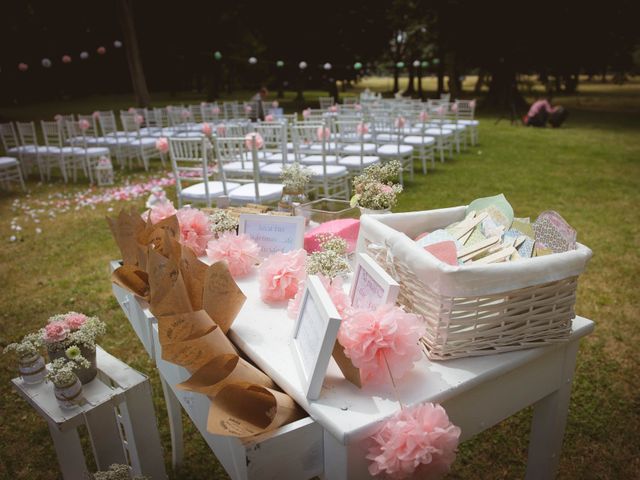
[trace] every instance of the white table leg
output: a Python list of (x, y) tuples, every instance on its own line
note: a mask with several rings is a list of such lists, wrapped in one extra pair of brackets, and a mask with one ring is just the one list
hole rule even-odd
[(160, 375), (161, 383), (168, 414), (172, 449), (172, 467), (175, 469), (182, 464), (184, 451), (183, 444), (182, 408), (180, 402), (171, 388), (166, 382), (161, 373)]
[(565, 349), (564, 364), (562, 370), (562, 384), (561, 388), (535, 403), (530, 438), (526, 480), (554, 479), (558, 467), (567, 417), (573, 376), (579, 343), (575, 341), (566, 345)]
[(54, 424), (47, 422), (57, 455), (62, 475), (65, 480), (72, 480), (86, 478), (90, 476), (87, 468), (78, 433), (75, 428), (66, 431), (62, 431)]
[(86, 424), (90, 437), (95, 459), (99, 470), (107, 470), (111, 464), (128, 464), (123, 444), (119, 426), (114, 408), (110, 403), (105, 403), (90, 410), (85, 413)]

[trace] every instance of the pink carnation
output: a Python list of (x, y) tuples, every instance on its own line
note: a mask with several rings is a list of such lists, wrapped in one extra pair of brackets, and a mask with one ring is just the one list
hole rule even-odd
[(393, 193), (393, 189), (391, 186), (384, 184), (381, 183), (380, 186), (380, 190), (382, 193), (389, 194)]
[(74, 312), (70, 312), (64, 316), (64, 321), (71, 331), (80, 329), (84, 325), (88, 318), (87, 316), (81, 313)]
[(276, 253), (267, 258), (260, 267), (259, 272), (260, 289), (262, 300), (268, 303), (283, 301), (293, 298), (296, 294), (300, 283), (306, 276), (305, 264), (306, 258), (306, 251), (302, 249), (298, 249), (285, 253)]
[[(177, 211), (171, 201), (167, 200), (166, 201), (157, 203), (152, 206), (149, 211), (152, 224), (155, 224), (161, 221), (174, 215)], [(147, 215), (143, 215), (143, 217), (146, 221)]]
[(66, 339), (70, 331), (69, 327), (66, 322), (61, 320), (49, 323), (45, 326), (43, 338), (46, 343), (55, 343), (60, 342)]
[(163, 153), (167, 152), (169, 149), (169, 143), (167, 138), (165, 137), (161, 137), (157, 140), (155, 145), (157, 150)]
[(192, 249), (196, 255), (200, 256), (205, 254), (207, 244), (213, 235), (210, 229), (210, 221), (209, 217), (198, 209), (188, 207), (184, 207), (176, 212), (179, 223), (181, 232), (180, 243)]
[[(337, 277), (332, 281), (323, 275), (319, 275), (320, 280), (327, 291), (339, 314), (342, 315), (345, 310), (350, 306), (348, 297), (343, 288), (343, 280), (341, 277)], [(303, 280), (299, 285), (298, 291), (293, 299), (289, 300), (287, 311), (289, 318), (296, 319), (298, 315), (303, 295), (306, 280)]]
[(239, 277), (247, 274), (252, 270), (259, 259), (260, 253), (260, 247), (246, 234), (237, 235), (232, 232), (225, 232), (220, 235), (218, 239), (209, 241), (206, 251), (208, 257), (214, 262), (221, 261), (226, 261), (230, 272), (233, 277)]
[(391, 304), (383, 304), (375, 310), (349, 309), (343, 319), (338, 335), (338, 340), (344, 348), (346, 355), (360, 371), (363, 383), (368, 382), (381, 383), (389, 379), (387, 364), (394, 378), (399, 379), (407, 372), (413, 368), (414, 362), (420, 359), (422, 355), (418, 342), (420, 338), (424, 333), (425, 327), (417, 315), (406, 312), (401, 308)]
[(366, 458), (371, 461), (369, 472), (372, 476), (384, 474), (393, 479), (405, 479), (415, 474), (415, 478), (439, 478), (448, 473), (456, 455), (461, 429), (451, 423), (443, 406), (426, 403), (401, 410), (383, 424), (379, 431), (371, 437), (375, 444), (370, 448)]

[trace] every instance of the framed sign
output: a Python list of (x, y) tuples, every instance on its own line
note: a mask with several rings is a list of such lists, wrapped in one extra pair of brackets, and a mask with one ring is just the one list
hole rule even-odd
[(356, 308), (360, 308), (372, 310), (385, 303), (395, 303), (399, 293), (399, 284), (381, 267), (368, 255), (364, 253), (357, 253), (356, 260), (350, 294), (351, 305)]
[(265, 257), (277, 252), (285, 253), (289, 251), (299, 249), (303, 247), (304, 232), (304, 217), (292, 216), (261, 215), (257, 214), (241, 214), (239, 220), (239, 234), (246, 234), (251, 238), (260, 246), (262, 253)]
[(296, 323), (293, 332), (291, 345), (306, 397), (310, 400), (318, 399), (332, 353), (341, 321), (340, 317), (328, 293), (317, 276), (311, 274), (307, 279)]

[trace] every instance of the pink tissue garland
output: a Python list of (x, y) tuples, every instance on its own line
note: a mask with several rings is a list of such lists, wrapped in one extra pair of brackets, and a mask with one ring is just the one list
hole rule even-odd
[(261, 297), (264, 302), (273, 303), (291, 299), (296, 295), (300, 283), (306, 276), (305, 264), (306, 258), (306, 251), (302, 249), (298, 249), (285, 253), (276, 253), (268, 257), (262, 264), (259, 269), (259, 280)]
[(246, 234), (237, 235), (233, 232), (223, 232), (218, 239), (209, 241), (206, 251), (208, 258), (214, 262), (221, 261), (226, 261), (230, 272), (233, 277), (239, 277), (247, 274), (252, 270), (259, 259), (260, 251), (260, 247)]
[[(333, 279), (333, 281), (323, 275), (318, 275), (319, 278), (327, 291), (339, 314), (342, 315), (345, 310), (350, 306), (349, 298), (343, 289), (343, 279), (339, 277)], [(289, 300), (287, 311), (289, 318), (296, 319), (298, 315), (306, 281), (306, 279), (299, 284), (298, 291), (293, 299)]]
[(389, 380), (389, 369), (394, 379), (399, 379), (407, 372), (412, 369), (414, 362), (422, 358), (422, 354), (418, 342), (420, 337), (424, 334), (425, 327), (417, 315), (405, 312), (402, 308), (389, 304), (383, 304), (374, 310), (350, 309), (346, 311), (338, 335), (338, 340), (343, 347), (346, 355), (360, 371), (362, 382), (382, 383)]
[(180, 243), (192, 249), (196, 255), (200, 256), (204, 255), (208, 242), (214, 236), (210, 228), (211, 226), (209, 217), (204, 213), (197, 209), (188, 207), (183, 207), (176, 212), (180, 228), (181, 234)]
[(431, 479), (439, 478), (449, 472), (456, 455), (461, 429), (451, 423), (443, 407), (429, 403), (425, 403), (401, 410), (383, 424), (380, 430), (371, 437), (374, 443), (366, 458), (371, 461), (368, 472), (372, 475), (386, 474), (391, 479), (404, 479), (414, 475), (414, 478)]

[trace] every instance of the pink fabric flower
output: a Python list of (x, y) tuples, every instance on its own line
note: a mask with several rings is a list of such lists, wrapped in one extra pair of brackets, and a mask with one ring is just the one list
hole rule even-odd
[(223, 260), (227, 263), (230, 272), (233, 277), (240, 277), (249, 273), (254, 268), (260, 257), (260, 248), (247, 234), (236, 235), (235, 232), (223, 232), (218, 239), (209, 241), (206, 251), (208, 258), (215, 262)]
[(421, 111), (419, 115), (420, 120), (423, 122), (425, 122), (429, 120), (429, 116), (428, 112), (424, 111)]
[(226, 127), (224, 124), (221, 124), (217, 125), (216, 129), (218, 136), (225, 136), (226, 132)]
[(53, 343), (60, 342), (66, 339), (70, 331), (69, 327), (65, 321), (57, 321), (45, 325), (43, 339), (47, 343)]
[(71, 331), (78, 330), (84, 325), (88, 318), (87, 316), (81, 313), (74, 312), (70, 312), (64, 317), (64, 321)]
[(19, 71), (24, 72), (26, 72), (29, 68), (28, 64), (22, 62), (18, 64), (18, 67)]
[(437, 114), (440, 115), (444, 115), (444, 106), (441, 106), (437, 108)]
[[(323, 275), (318, 275), (319, 278), (327, 291), (339, 314), (342, 315), (345, 310), (349, 307), (349, 299), (343, 288), (343, 279), (339, 277), (333, 279), (333, 281)], [(301, 304), (302, 299), (304, 292), (304, 290), (306, 279), (299, 283), (298, 290), (294, 298), (289, 301), (287, 309), (288, 316), (293, 319), (297, 318)]]
[(272, 104), (272, 108), (278, 108), (279, 106), (279, 102), (277, 100), (273, 100), (271, 106)]
[(100, 118), (100, 113), (99, 111), (95, 111), (92, 113), (92, 117), (97, 120), (98, 119)]
[(269, 114), (265, 116), (265, 121), (268, 122), (273, 122), (275, 118), (274, 115), (270, 114)]
[(451, 105), (451, 111), (455, 113), (456, 111), (457, 113), (458, 107), (457, 103), (455, 103)]
[(63, 120), (63, 116), (60, 114), (55, 114), (57, 115), (53, 115), (55, 116), (53, 117), (56, 122), (61, 122)]
[(101, 46), (96, 49), (98, 50), (96, 50), (99, 55), (104, 55), (106, 52), (106, 48), (103, 46)]
[(317, 138), (320, 143), (324, 140), (329, 140), (331, 135), (330, 131), (328, 127), (318, 127), (316, 133)]
[(308, 118), (311, 114), (311, 109), (309, 108), (302, 110), (302, 114), (303, 118)]
[(181, 113), (181, 117), (186, 120), (187, 118), (188, 120), (191, 116), (191, 114), (189, 110), (185, 109), (183, 109)]
[(335, 113), (338, 112), (338, 107), (337, 105), (333, 105), (328, 108), (329, 112)]
[(259, 133), (253, 132), (245, 135), (245, 145), (248, 150), (252, 150), (254, 144), (259, 151), (264, 145), (264, 139)]
[(80, 129), (83, 132), (89, 129), (90, 125), (89, 121), (85, 119), (82, 119), (78, 121), (78, 126)]
[(68, 55), (64, 55), (62, 58), (62, 62), (66, 64), (71, 63), (72, 60), (70, 56)]
[(169, 143), (167, 138), (165, 137), (161, 137), (156, 140), (156, 144), (155, 145), (157, 150), (162, 153), (165, 153), (169, 151)]
[(395, 119), (395, 127), (398, 128), (404, 128), (406, 123), (405, 117), (399, 116)]
[(134, 116), (134, 120), (137, 125), (141, 125), (144, 121), (144, 117), (141, 115), (138, 114)]
[(438, 404), (425, 403), (401, 410), (383, 424), (381, 428), (371, 437), (374, 444), (370, 449), (366, 458), (371, 461), (368, 472), (373, 476), (384, 474), (393, 479), (404, 479), (410, 477), (436, 479), (448, 473), (456, 455), (461, 429), (451, 423), (444, 408)]
[[(170, 200), (165, 200), (167, 201), (155, 203), (149, 210), (151, 223), (155, 224), (178, 213), (173, 204)], [(143, 218), (146, 222), (147, 215), (143, 213)]]
[(211, 124), (207, 123), (204, 123), (202, 127), (202, 133), (206, 136), (211, 136), (213, 130)]
[(473, 109), (475, 109), (476, 105), (476, 100), (474, 99), (469, 102), (469, 106)]
[(262, 264), (259, 269), (259, 278), (261, 297), (264, 302), (271, 303), (287, 300), (293, 298), (296, 294), (299, 288), (299, 284), (306, 276), (305, 264), (306, 258), (306, 253), (302, 248), (285, 253), (276, 253), (268, 257)]
[(181, 234), (180, 243), (192, 249), (196, 255), (200, 256), (204, 255), (208, 242), (212, 239), (213, 235), (210, 229), (210, 220), (208, 216), (198, 209), (187, 207), (183, 207), (176, 212), (180, 228)]
[(244, 107), (245, 113), (250, 114), (252, 111), (252, 106), (250, 105), (245, 105)]
[(211, 111), (213, 115), (219, 115), (221, 112), (220, 108), (217, 106), (213, 106), (215, 107), (212, 107)]
[(127, 113), (136, 113), (137, 111), (135, 107), (129, 107), (127, 111), (129, 112)]
[(425, 330), (424, 324), (417, 315), (405, 312), (402, 308), (389, 304), (383, 304), (375, 310), (349, 309), (345, 315), (338, 334), (338, 340), (344, 348), (346, 355), (360, 371), (363, 383), (368, 382), (382, 383), (389, 380), (388, 364), (394, 379), (399, 379), (408, 371), (412, 369), (413, 363), (421, 358), (422, 354), (418, 342)]
[(355, 111), (360, 111), (362, 110), (362, 106), (359, 104), (355, 104), (354, 107)]
[(369, 133), (369, 127), (366, 123), (362, 122), (360, 122), (356, 127), (357, 134), (362, 136), (368, 133)]

